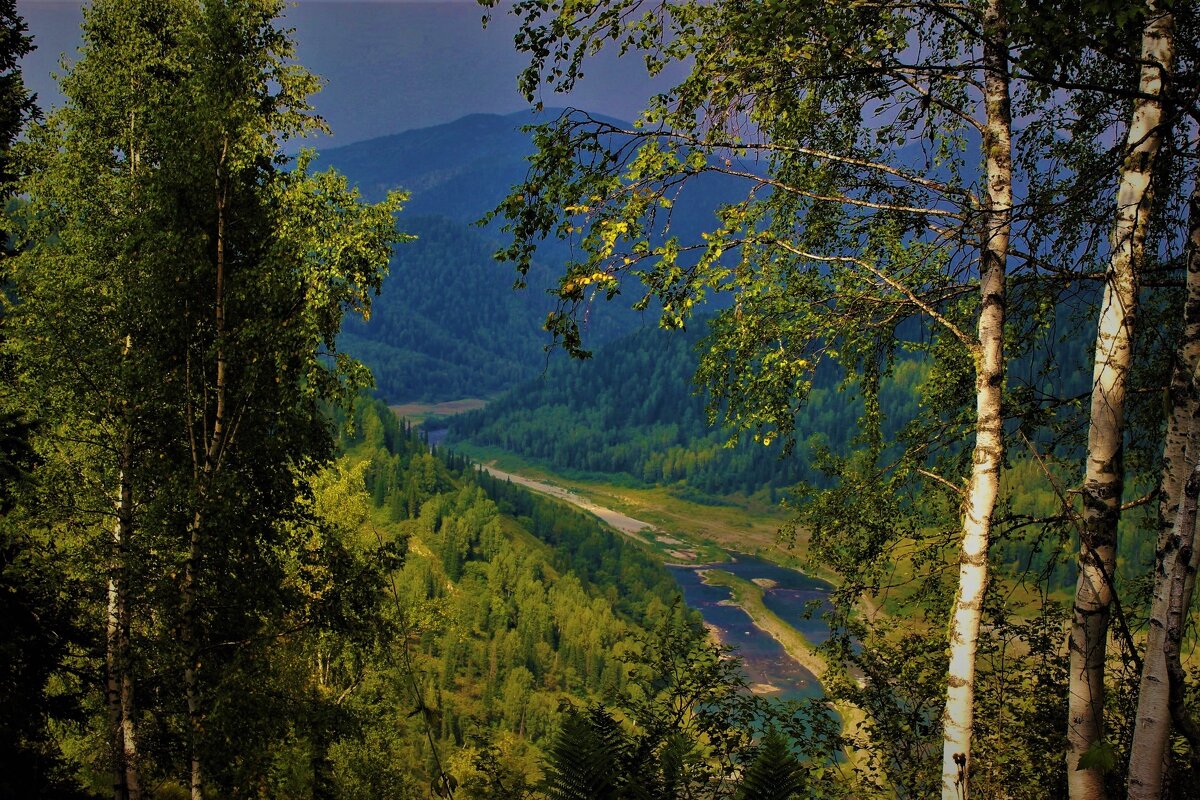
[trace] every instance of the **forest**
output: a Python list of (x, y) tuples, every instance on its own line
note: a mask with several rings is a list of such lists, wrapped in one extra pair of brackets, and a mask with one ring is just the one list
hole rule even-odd
[[(280, 0), (94, 0), (84, 6), (81, 50), (60, 75), (62, 106), (41, 110), (22, 82), (21, 59), (35, 46), (13, 0), (0, 0), (0, 186), (7, 200), (0, 278), (0, 797), (137, 800), (240, 798), (428, 798), (561, 800), (1190, 798), (1200, 796), (1200, 671), (1195, 606), (1200, 488), (1200, 7), (1190, 0), (831, 2), (827, 0), (479, 0), (483, 17), (513, 15), (529, 126), (496, 153), (455, 155), (456, 137), (404, 139), (447, 146), (419, 168), (453, 177), (431, 201), (380, 181), (412, 167), (374, 168), (346, 148), (353, 180), (301, 145), (325, 125), (312, 103), (321, 79), (299, 64)], [(647, 542), (492, 475), (464, 454), (484, 447), (517, 454), (572, 477), (664, 488), (694, 503), (785, 502), (799, 559), (831, 581), (819, 698), (784, 704), (751, 692), (737, 658), (710, 634)], [(630, 124), (560, 103), (603, 49), (637, 58), (649, 76), (679, 74)], [(449, 450), (391, 412), (385, 402), (457, 396), (492, 396), (489, 407), (454, 420)], [(470, 192), (467, 162), (515, 182), (473, 231)], [(470, 118), (455, 130), (495, 127), (496, 119)], [(510, 145), (529, 155), (515, 172)]]
[[(626, 485), (665, 486), (676, 496), (701, 503), (720, 504), (757, 496), (772, 505), (799, 494), (832, 488), (835, 477), (822, 468), (854, 451), (858, 421), (865, 411), (861, 394), (829, 363), (813, 373), (813, 384), (795, 418), (795, 428), (805, 436), (790, 442), (755, 443), (750, 435), (710, 424), (711, 397), (692, 381), (697, 347), (701, 347), (708, 320), (700, 317), (687, 331), (641, 331), (597, 347), (590, 360), (553, 361), (539, 376), (516, 386), (481, 409), (433, 423), (449, 425), (449, 446), (467, 449), (483, 458), (497, 452), (521, 455), (559, 475)], [(904, 426), (917, 421), (923, 384), (929, 379), (930, 365), (921, 359), (901, 355), (881, 383), (877, 399), (887, 460), (901, 458)], [(1075, 585), (1075, 564), (1055, 545), (1017, 536), (998, 539), (991, 554), (998, 568), (1012, 567), (1013, 573), (1035, 575), (1054, 593)], [(1014, 517), (1025, 520), (1055, 516), (1061, 505), (1036, 461), (1017, 454), (1006, 469), (1003, 497)], [(1057, 351), (1057, 382), (1073, 394), (1087, 391), (1084, 343), (1067, 341)], [(1137, 535), (1129, 519), (1130, 534), (1118, 540), (1117, 573), (1132, 576), (1143, 573), (1154, 559), (1153, 541)], [(1016, 365), (1016, 371), (1032, 369), (1028, 359)], [(1054, 441), (1044, 434), (1042, 444)]]

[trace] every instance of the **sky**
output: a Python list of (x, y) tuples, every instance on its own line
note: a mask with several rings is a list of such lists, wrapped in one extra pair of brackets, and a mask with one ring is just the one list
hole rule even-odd
[[(517, 76), (527, 62), (513, 47), (514, 21), (498, 9), (486, 31), (481, 24), (483, 9), (468, 0), (409, 2), (361, 2), (357, 0), (301, 0), (286, 10), (287, 25), (294, 28), (299, 62), (326, 80), (326, 87), (314, 102), (333, 130), (333, 138), (313, 141), (317, 147), (328, 147), (448, 122), (471, 113), (510, 113), (528, 107), (516, 90)], [(22, 62), (26, 82), (37, 94), (44, 111), (62, 102), (50, 72), (58, 71), (61, 55), (73, 60), (79, 43), (80, 3), (18, 0), (18, 10), (24, 17), (39, 49)], [(541, 98), (547, 107), (570, 105), (624, 119), (632, 118), (653, 92), (665, 88), (665, 83), (650, 84), (638, 56), (620, 58), (606, 52), (588, 63), (583, 81), (570, 97), (550, 96)]]

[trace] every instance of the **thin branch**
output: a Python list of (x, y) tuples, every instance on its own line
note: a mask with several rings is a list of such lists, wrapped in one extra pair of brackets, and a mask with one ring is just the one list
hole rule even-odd
[(821, 202), (834, 203), (885, 211), (942, 217), (960, 220), (966, 218), (961, 213), (938, 208), (911, 206), (865, 200), (844, 195), (825, 195), (805, 190), (779, 180), (750, 172), (719, 166), (708, 166), (705, 171), (754, 180), (763, 185)]
[(773, 243), (799, 257), (820, 262), (853, 264), (871, 273), (887, 285), (902, 294), (914, 305), (922, 310), (951, 333), (973, 353), (977, 351), (979, 346), (977, 341), (963, 332), (959, 327), (918, 296), (913, 291), (864, 260), (848, 256), (825, 256), (804, 251), (783, 240), (774, 240)]
[(583, 121), (597, 126), (597, 133), (618, 134), (630, 137), (652, 139), (671, 138), (685, 144), (706, 149), (736, 151), (762, 151), (770, 153), (783, 153), (805, 155), (822, 160), (849, 165), (882, 173), (941, 194), (966, 197), (975, 202), (973, 194), (965, 188), (953, 187), (926, 177), (913, 174), (899, 168), (883, 163), (796, 145), (790, 145), (744, 142), (714, 141), (678, 131), (657, 129), (653, 131), (625, 129), (593, 118), (585, 113)]
[(1157, 487), (1150, 492), (1140, 498), (1130, 501), (1120, 506), (1120, 511), (1123, 512), (1145, 505), (1157, 499), (1159, 495), (1159, 489)]
[(917, 468), (916, 472), (924, 476), (941, 484), (960, 497), (964, 497), (966, 493), (962, 487), (956, 485), (942, 476), (922, 468)]
[[(933, 104), (956, 117), (976, 130), (980, 135), (984, 135), (984, 126), (977, 120), (968, 114), (956, 108), (942, 100), (934, 96), (930, 90), (921, 88), (912, 78), (905, 76), (901, 71), (899, 79), (914, 91), (927, 103)], [(971, 199), (978, 206), (977, 199), (972, 194)]]

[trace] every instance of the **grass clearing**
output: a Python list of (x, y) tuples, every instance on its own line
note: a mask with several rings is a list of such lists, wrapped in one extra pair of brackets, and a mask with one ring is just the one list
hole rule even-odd
[(488, 400), (479, 398), (466, 398), (456, 400), (434, 403), (410, 402), (389, 407), (397, 416), (418, 423), (430, 417), (446, 417), (480, 409), (486, 406)]
[(495, 448), (481, 448), (454, 444), (453, 448), (483, 463), (493, 463), (501, 470), (567, 489), (600, 505), (653, 524), (660, 537), (674, 538), (692, 547), (712, 547), (746, 553), (789, 567), (809, 568), (804, 562), (807, 549), (807, 535), (800, 533), (793, 544), (780, 540), (779, 531), (789, 518), (783, 510), (752, 499), (732, 498), (728, 504), (710, 505), (682, 499), (671, 492), (670, 488), (627, 485), (618, 482), (578, 479), (551, 472), (531, 461)]

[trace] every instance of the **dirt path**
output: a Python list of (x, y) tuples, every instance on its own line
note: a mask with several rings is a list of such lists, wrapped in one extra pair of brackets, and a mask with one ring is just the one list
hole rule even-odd
[(632, 536), (646, 529), (657, 530), (651, 523), (636, 519), (614, 510), (599, 505), (571, 491), (561, 487), (500, 470), (492, 465), (484, 465), (484, 469), (500, 480), (507, 480), (533, 490), (562, 500), (591, 513), (609, 525), (623, 533)]

